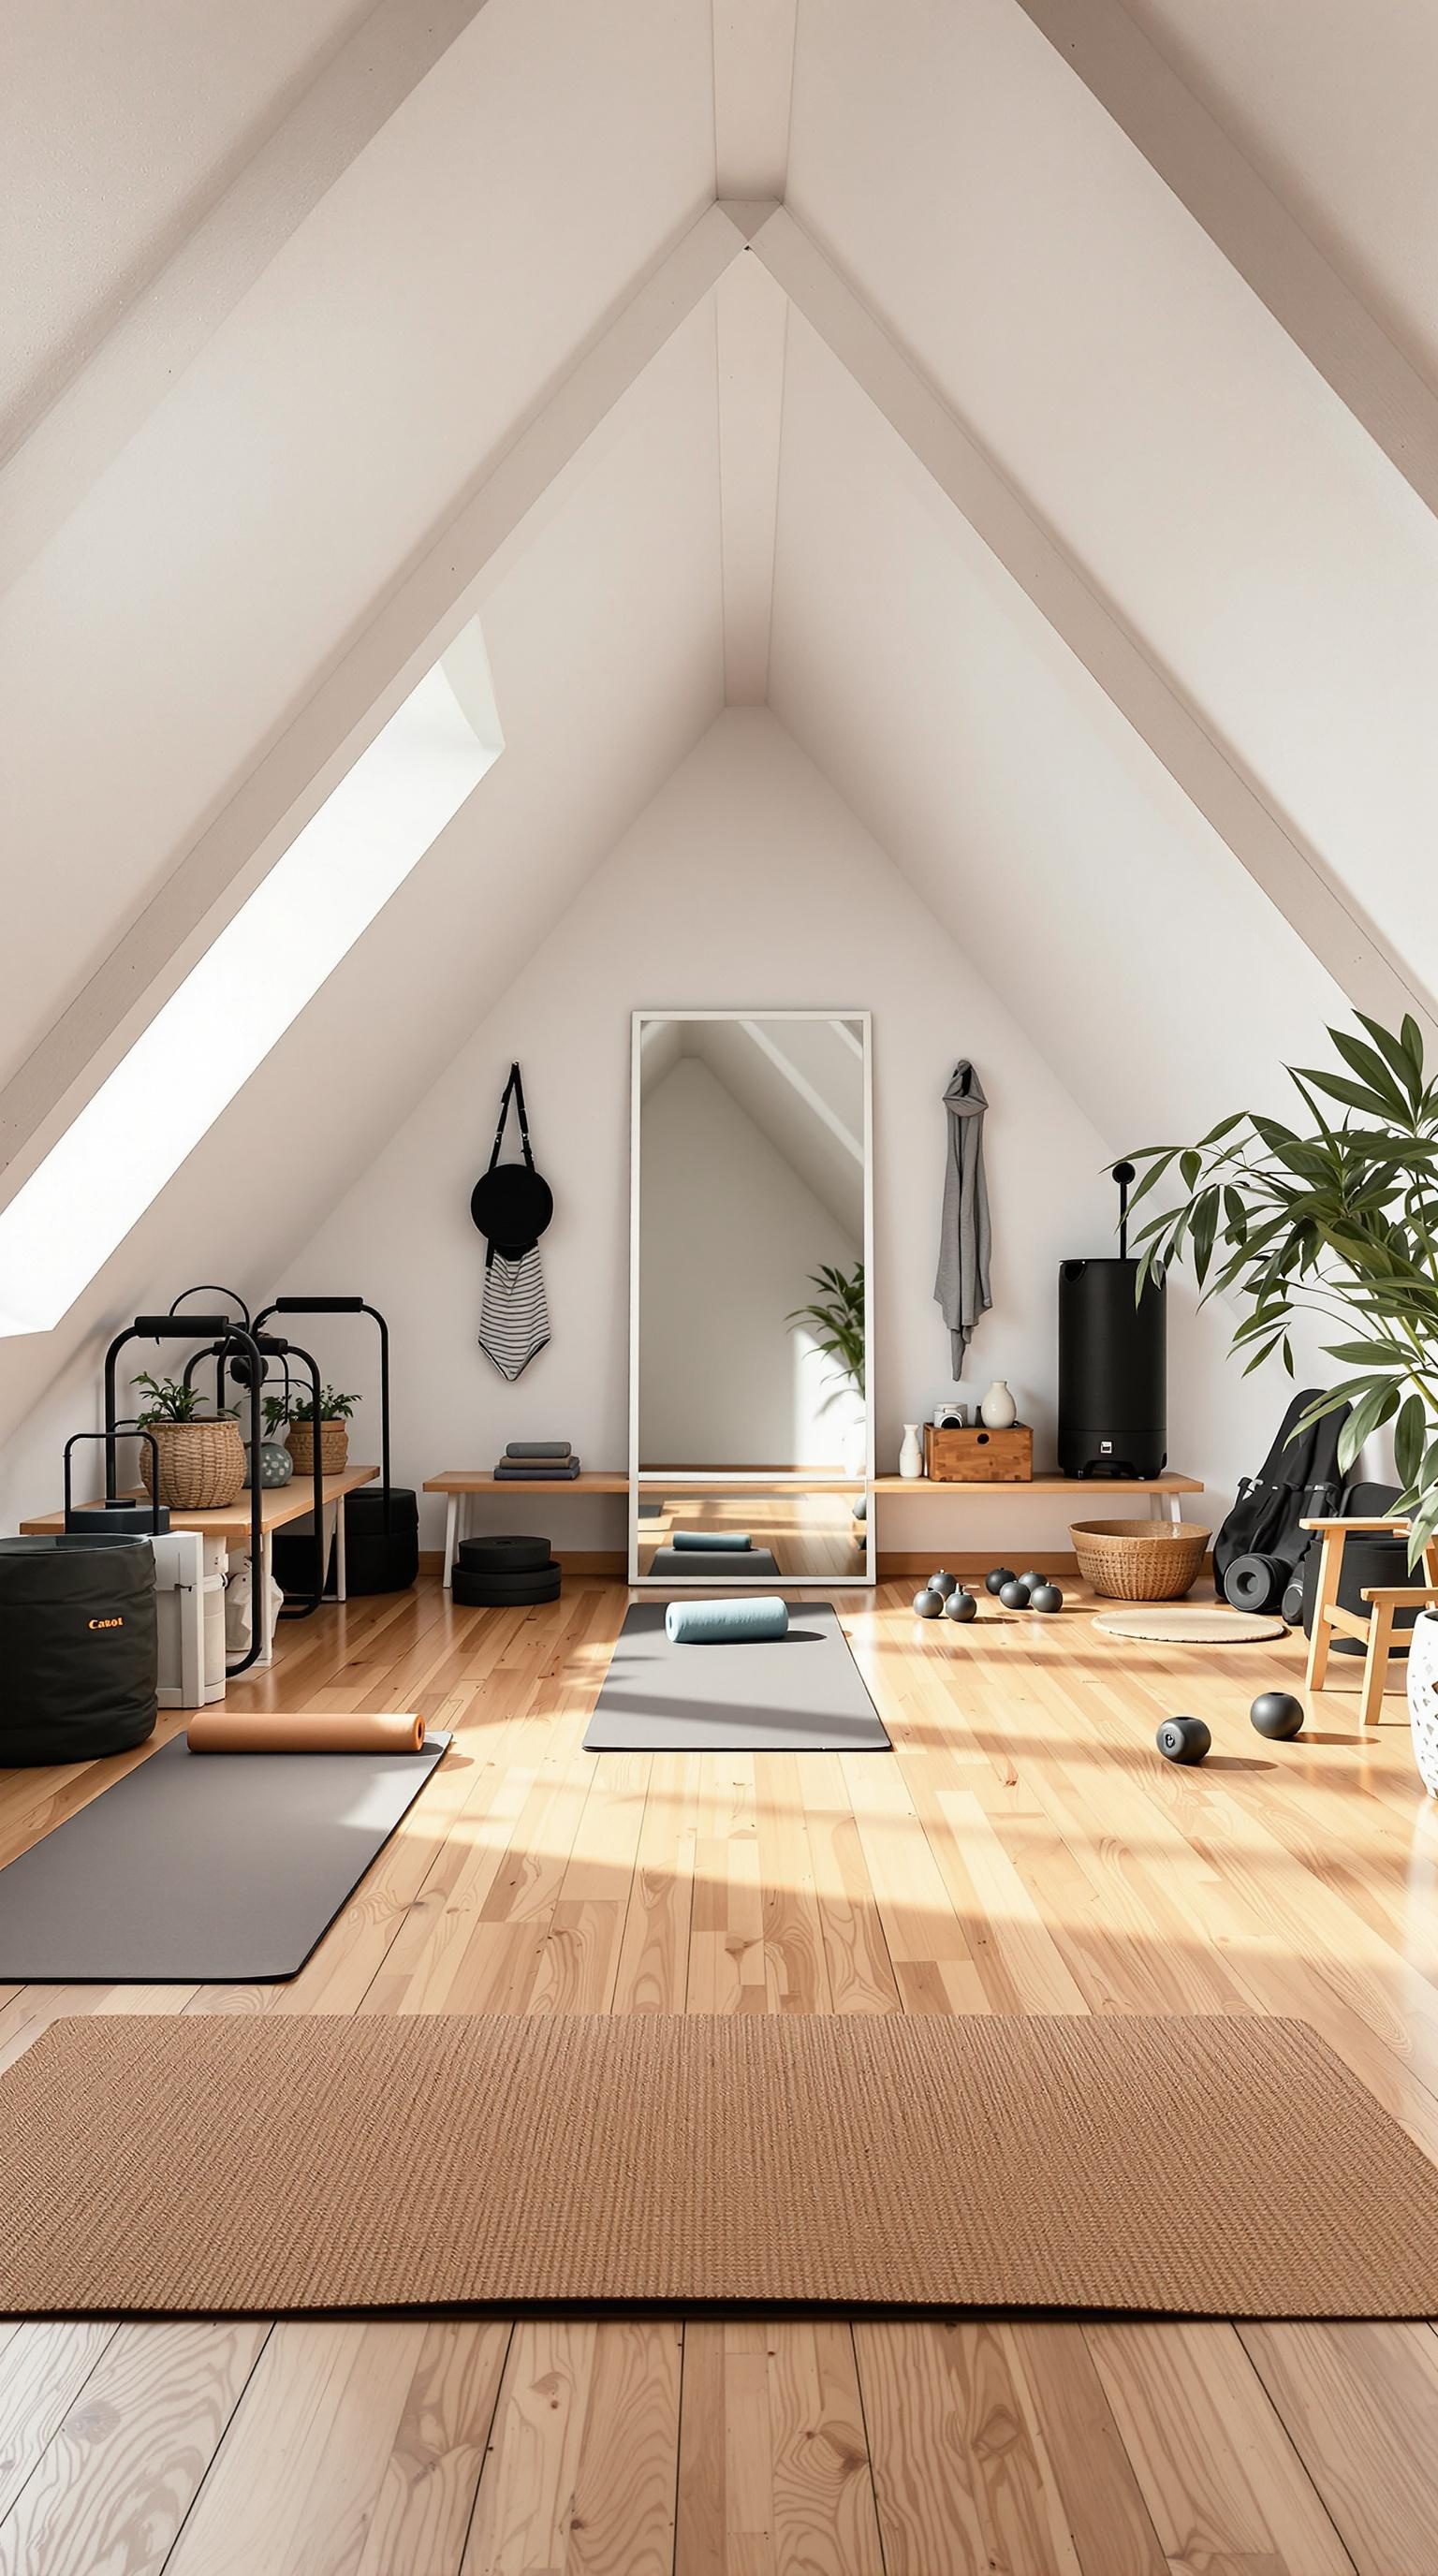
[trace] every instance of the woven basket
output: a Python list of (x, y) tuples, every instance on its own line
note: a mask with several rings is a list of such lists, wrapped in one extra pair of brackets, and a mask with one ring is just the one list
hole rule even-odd
[(1186, 1594), (1199, 1574), (1211, 1534), (1206, 1527), (1185, 1522), (1161, 1524), (1150, 1520), (1094, 1521), (1070, 1527), (1080, 1573), (1094, 1592), (1108, 1598), (1144, 1602), (1175, 1600)]
[[(320, 1426), (320, 1459), (322, 1476), (336, 1475), (344, 1472), (348, 1455), (348, 1425), (343, 1419), (322, 1419)], [(291, 1421), (285, 1440), (293, 1460), (296, 1478), (312, 1478), (314, 1465), (313, 1445), (314, 1429), (310, 1420)]]
[[(176, 1510), (191, 1511), (227, 1508), (235, 1502), (244, 1488), (246, 1457), (238, 1421), (230, 1419), (151, 1424), (158, 1447), (160, 1502)], [(147, 1441), (140, 1444), (141, 1478), (147, 1496), (151, 1490), (151, 1452)]]

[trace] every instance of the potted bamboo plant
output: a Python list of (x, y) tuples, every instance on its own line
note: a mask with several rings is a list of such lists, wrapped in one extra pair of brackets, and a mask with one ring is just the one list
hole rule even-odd
[[(158, 1452), (159, 1501), (171, 1508), (188, 1511), (229, 1508), (243, 1489), (247, 1461), (238, 1421), (231, 1413), (203, 1413), (197, 1390), (180, 1382), (143, 1373), (134, 1382), (146, 1399), (137, 1417), (137, 1427), (154, 1435)], [(141, 1445), (141, 1476), (146, 1493), (150, 1495), (152, 1454), (147, 1442)]]
[[(1438, 1084), (1427, 1076), (1422, 1031), (1410, 1016), (1396, 1033), (1359, 1013), (1363, 1036), (1330, 1028), (1336, 1066), (1287, 1069), (1303, 1107), (1297, 1125), (1244, 1110), (1225, 1117), (1192, 1147), (1149, 1147), (1131, 1158), (1144, 1169), (1131, 1208), (1166, 1181), (1179, 1195), (1138, 1231), (1140, 1284), (1155, 1265), (1188, 1261), (1205, 1297), (1222, 1294), (1244, 1309), (1232, 1340), (1251, 1372), (1276, 1351), (1292, 1375), (1291, 1329), (1296, 1316), (1316, 1316), (1333, 1336), (1323, 1347), (1344, 1373), (1308, 1410), (1295, 1432), (1346, 1403), (1353, 1407), (1337, 1444), (1340, 1472), (1348, 1472), (1368, 1437), (1390, 1425), (1402, 1493), (1394, 1514), (1407, 1520), (1409, 1567), (1417, 1568), (1438, 1531)], [(1417, 1619), (1408, 1658), (1408, 1694), (1419, 1766), (1428, 1788), (1438, 1795), (1438, 1617), (1431, 1608)]]
[[(296, 1476), (302, 1479), (313, 1476), (316, 1407), (313, 1399), (293, 1400), (270, 1397), (265, 1399), (265, 1427), (273, 1433), (281, 1423), (288, 1423), (286, 1443), (292, 1457)], [(321, 1474), (328, 1476), (344, 1472), (348, 1455), (348, 1424), (358, 1400), (356, 1395), (338, 1392), (326, 1384), (321, 1391), (318, 1406)]]

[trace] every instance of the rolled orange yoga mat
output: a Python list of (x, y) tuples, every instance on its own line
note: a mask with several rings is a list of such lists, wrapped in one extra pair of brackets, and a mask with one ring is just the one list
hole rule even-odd
[(294, 1753), (421, 1752), (424, 1741), (424, 1721), (414, 1713), (313, 1712), (301, 1714), (232, 1711), (220, 1706), (194, 1716), (187, 1729), (187, 1743), (192, 1753)]

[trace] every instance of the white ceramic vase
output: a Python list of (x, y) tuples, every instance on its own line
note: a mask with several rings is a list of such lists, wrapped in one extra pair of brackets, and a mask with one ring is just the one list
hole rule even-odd
[(919, 1424), (906, 1422), (899, 1458), (899, 1475), (906, 1480), (917, 1480), (923, 1478), (924, 1466)]
[(1407, 1660), (1407, 1694), (1416, 1764), (1428, 1794), (1438, 1796), (1438, 1613), (1431, 1609), (1420, 1613), (1414, 1625)]
[(980, 1408), (982, 1422), (988, 1429), (1005, 1429), (1013, 1426), (1017, 1418), (1017, 1408), (1006, 1381), (997, 1380), (992, 1383), (984, 1397)]

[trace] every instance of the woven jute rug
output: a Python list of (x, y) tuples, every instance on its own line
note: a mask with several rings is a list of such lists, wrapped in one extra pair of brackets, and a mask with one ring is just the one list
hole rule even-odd
[(1159, 1604), (1099, 1613), (1092, 1624), (1101, 1632), (1126, 1639), (1176, 1643), (1225, 1645), (1283, 1639), (1289, 1634), (1285, 1623), (1280, 1617), (1244, 1612), (1222, 1604), (1170, 1606)]
[(1438, 2171), (1305, 2025), (1253, 2017), (325, 2017), (91, 2017), (56, 2023), (0, 2082), (0, 2308), (6, 2314), (210, 2313), (614, 2302), (1082, 2309), (1245, 2317), (1420, 2317), (1438, 2310)]

